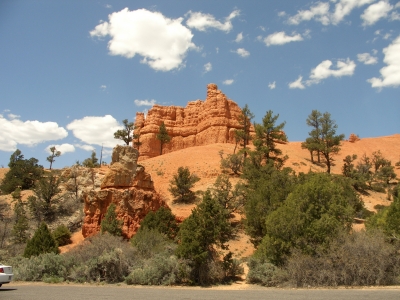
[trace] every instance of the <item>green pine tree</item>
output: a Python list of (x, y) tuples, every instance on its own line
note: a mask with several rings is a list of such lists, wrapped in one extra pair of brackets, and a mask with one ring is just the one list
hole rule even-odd
[(29, 228), (29, 224), (27, 214), (25, 209), (25, 205), (21, 199), (21, 192), (19, 188), (12, 193), (13, 201), (15, 201), (14, 210), (14, 215), (15, 219), (13, 228), (12, 230), (12, 234), (14, 242), (19, 244), (24, 243), (29, 239), (29, 234), (28, 232)]
[(145, 229), (152, 230), (156, 230), (161, 233), (166, 235), (168, 238), (173, 239), (175, 238), (178, 232), (179, 228), (176, 220), (170, 209), (165, 207), (160, 207), (156, 212), (150, 211), (142, 221), (140, 225), (139, 232)]
[(218, 259), (218, 255), (215, 255), (217, 246), (222, 249), (228, 249), (226, 242), (231, 238), (232, 228), (227, 217), (225, 209), (221, 206), (219, 202), (212, 197), (210, 191), (206, 191), (203, 197), (203, 201), (193, 210), (191, 215), (181, 224), (179, 234), (179, 244), (176, 252), (179, 257), (193, 261), (193, 280), (202, 284), (206, 283), (202, 278), (207, 277), (203, 274), (207, 271), (208, 262), (215, 259)]
[(107, 232), (115, 236), (121, 236), (122, 234), (122, 221), (117, 219), (116, 210), (116, 205), (112, 202), (109, 206), (103, 219), (101, 222), (101, 232), (103, 233)]
[(163, 121), (159, 128), (159, 132), (156, 136), (156, 137), (160, 142), (160, 155), (162, 155), (163, 146), (165, 143), (169, 143), (171, 139), (171, 137), (169, 136), (165, 125)]
[(37, 256), (44, 253), (50, 253), (52, 252), (57, 254), (59, 251), (57, 246), (57, 242), (56, 242), (46, 224), (46, 223), (42, 222), (39, 228), (35, 232), (33, 237), (28, 242), (24, 251), (23, 256), (28, 258), (32, 256)]
[(177, 202), (189, 203), (194, 201), (196, 197), (195, 193), (191, 189), (196, 182), (201, 179), (194, 174), (191, 174), (188, 167), (178, 167), (178, 173), (174, 175), (172, 180), (170, 182), (169, 191), (174, 197), (174, 201)]
[(248, 146), (251, 139), (250, 131), (251, 127), (251, 121), (254, 117), (254, 115), (250, 110), (247, 104), (246, 104), (244, 108), (242, 108), (241, 113), (238, 120), (241, 126), (241, 129), (235, 130), (235, 138), (236, 142), (234, 152), (235, 154), (237, 144), (239, 143), (242, 148), (242, 151), (245, 158), (247, 155), (247, 144)]
[(282, 151), (276, 147), (277, 142), (282, 143), (287, 142), (287, 137), (283, 130), (285, 122), (276, 125), (276, 122), (280, 114), (273, 115), (273, 111), (269, 109), (264, 117), (261, 124), (255, 124), (256, 136), (253, 143), (255, 146), (257, 151), (255, 152), (259, 153), (261, 158), (265, 159), (267, 164), (270, 160), (274, 161), (275, 165), (279, 168), (282, 166), (287, 158), (287, 156), (282, 157)]

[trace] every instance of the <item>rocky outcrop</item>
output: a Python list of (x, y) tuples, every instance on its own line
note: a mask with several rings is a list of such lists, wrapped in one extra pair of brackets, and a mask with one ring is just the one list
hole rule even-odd
[(160, 155), (160, 141), (155, 138), (163, 121), (172, 140), (168, 143), (163, 145), (163, 153), (166, 153), (190, 147), (218, 143), (235, 143), (234, 131), (241, 128), (239, 121), (239, 117), (241, 114), (241, 108), (233, 101), (227, 98), (218, 88), (216, 84), (209, 84), (207, 87), (207, 97), (205, 101), (199, 100), (189, 102), (185, 108), (177, 106), (168, 106), (154, 105), (148, 112), (146, 117), (141, 113), (137, 113), (135, 123), (136, 133), (140, 133), (140, 155), (139, 160), (142, 160)]
[(149, 211), (156, 211), (162, 206), (167, 206), (155, 191), (153, 182), (150, 175), (146, 173), (143, 166), (137, 165), (138, 155), (138, 151), (128, 146), (116, 146), (113, 151), (112, 160), (109, 171), (104, 177), (99, 188), (83, 192), (84, 208), (84, 222), (82, 228), (82, 233), (85, 238), (95, 234), (100, 231), (101, 222), (107, 210), (108, 206), (113, 202), (116, 206), (116, 210), (117, 218), (123, 221), (122, 233), (125, 238), (131, 238), (138, 230), (140, 223)]

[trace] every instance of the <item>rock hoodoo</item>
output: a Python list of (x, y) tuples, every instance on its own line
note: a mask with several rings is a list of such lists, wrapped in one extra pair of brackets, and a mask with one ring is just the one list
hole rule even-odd
[(140, 223), (149, 211), (154, 211), (166, 205), (154, 189), (154, 185), (150, 175), (146, 173), (144, 167), (137, 164), (138, 156), (138, 151), (130, 146), (117, 146), (113, 150), (111, 166), (108, 172), (103, 179), (99, 188), (83, 192), (84, 206), (84, 223), (82, 227), (82, 233), (84, 238), (93, 235), (100, 231), (101, 222), (107, 210), (108, 206), (113, 202), (116, 206), (117, 219), (123, 220), (122, 234), (126, 238), (130, 238), (135, 234), (139, 227)]
[(163, 146), (163, 153), (166, 153), (190, 147), (218, 143), (235, 143), (234, 131), (241, 128), (240, 124), (238, 120), (241, 113), (241, 108), (233, 101), (227, 98), (218, 88), (216, 84), (209, 84), (207, 87), (207, 97), (205, 101), (199, 100), (189, 102), (185, 108), (177, 106), (168, 106), (154, 105), (148, 112), (146, 119), (143, 113), (137, 113), (135, 123), (136, 129), (136, 133), (140, 133), (140, 160), (146, 159), (160, 155), (160, 141), (155, 138), (163, 121), (172, 140)]

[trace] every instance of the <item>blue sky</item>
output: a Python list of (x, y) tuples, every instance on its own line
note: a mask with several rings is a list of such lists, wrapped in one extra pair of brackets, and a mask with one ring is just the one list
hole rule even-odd
[(278, 121), (286, 121), (285, 130), (290, 141), (303, 141), (310, 130), (304, 122), (313, 109), (330, 113), (338, 125), (338, 133), (357, 133), (361, 138), (390, 135), (400, 132), (400, 0), (327, 0), (317, 1), (289, 0), (249, 1), (242, 0), (196, 1), (190, 0), (102, 1), (2, 0), (0, 7), (0, 165), (7, 166), (11, 154), (18, 148), (27, 158), (34, 157), (47, 168), (48, 147), (54, 145), (63, 153), (53, 165), (60, 168), (88, 158), (93, 148), (99, 157), (102, 144), (104, 160), (109, 162), (111, 149), (118, 141), (113, 139), (113, 132), (120, 128), (122, 119), (134, 120), (136, 112), (147, 111), (153, 104), (186, 106), (187, 102), (205, 98), (207, 83), (216, 83), (223, 92), (242, 107), (247, 103), (255, 116), (254, 121), (260, 122), (268, 109), (280, 115)]

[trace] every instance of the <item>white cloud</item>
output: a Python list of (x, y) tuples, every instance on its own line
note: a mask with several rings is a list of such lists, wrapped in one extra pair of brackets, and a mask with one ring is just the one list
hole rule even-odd
[(381, 77), (377, 78), (375, 77), (367, 80), (371, 85), (371, 86), (375, 88), (390, 87), (396, 87), (400, 86), (400, 36), (398, 36), (389, 46), (383, 49), (384, 56), (386, 57), (382, 60), (388, 65), (380, 69)]
[(226, 85), (230, 85), (234, 83), (234, 80), (232, 79), (228, 79), (222, 82), (224, 83), (222, 84)]
[(107, 89), (107, 86), (105, 85), (101, 85), (100, 88), (103, 92), (104, 91)]
[(67, 125), (67, 129), (72, 131), (75, 137), (88, 144), (97, 145), (112, 148), (118, 144), (121, 144), (122, 141), (114, 139), (114, 133), (118, 130), (123, 128), (117, 121), (117, 120), (110, 115), (105, 115), (104, 117), (90, 116), (84, 117), (83, 119), (75, 120)]
[(181, 24), (184, 18), (170, 19), (157, 12), (152, 12), (145, 9), (140, 9), (132, 11), (126, 8), (118, 12), (115, 12), (109, 15), (109, 22), (103, 22), (96, 26), (94, 30), (90, 31), (91, 37), (104, 37), (109, 35), (111, 38), (108, 43), (109, 53), (112, 55), (119, 55), (128, 58), (132, 58), (137, 54), (143, 57), (141, 62), (147, 64), (155, 70), (166, 71), (181, 67), (187, 52), (192, 49), (196, 48), (195, 44), (191, 42), (193, 35), (190, 30)]
[(86, 151), (90, 151), (90, 152), (95, 150), (95, 147), (91, 146), (92, 145), (87, 145), (75, 144), (75, 146), (82, 149)]
[(30, 121), (30, 120), (24, 122), (17, 118), (20, 117), (11, 113), (11, 119), (7, 119), (0, 114), (0, 150), (5, 151), (15, 151), (18, 144), (30, 146), (34, 146), (43, 142), (62, 139), (68, 136), (68, 132), (63, 127), (59, 127), (57, 123), (51, 122)]
[(12, 119), (17, 119), (21, 117), (20, 115), (17, 115), (10, 113), (9, 112), (8, 117), (9, 119), (14, 120)]
[(250, 54), (251, 53), (243, 48), (239, 48), (235, 51), (232, 52), (236, 53), (242, 57), (248, 57)]
[(311, 70), (311, 74), (308, 81), (307, 80), (307, 85), (316, 84), (320, 82), (320, 81), (329, 77), (336, 77), (349, 76), (353, 75), (355, 70), (356, 64), (348, 58), (344, 61), (342, 60), (338, 60), (336, 65), (336, 69), (330, 69), (333, 64), (331, 60), (326, 60), (322, 62), (315, 68)]
[(223, 31), (227, 33), (233, 28), (231, 20), (240, 15), (240, 10), (235, 10), (227, 17), (226, 17), (224, 22), (217, 21), (214, 16), (210, 14), (206, 14), (199, 12), (194, 12), (190, 11), (186, 14), (190, 16), (186, 22), (188, 27), (196, 29), (200, 31), (205, 31), (209, 28), (214, 28)]
[(204, 67), (204, 72), (206, 73), (211, 71), (212, 69), (212, 64), (209, 62), (205, 64)]
[(374, 64), (376, 64), (378, 61), (377, 57), (375, 57), (368, 53), (360, 53), (362, 54), (357, 54), (358, 61), (362, 62), (367, 65)]
[(134, 100), (135, 105), (140, 106), (153, 106), (156, 102), (157, 101), (153, 99), (151, 100), (141, 100), (138, 99)]
[(70, 152), (75, 152), (75, 148), (74, 145), (68, 144), (69, 143), (65, 143), (60, 145), (55, 145), (53, 144), (46, 147), (45, 151), (50, 154), (53, 153), (50, 150), (51, 147), (55, 147), (57, 152), (58, 151), (60, 151), (62, 155), (63, 154)]
[(289, 88), (292, 89), (305, 89), (305, 87), (303, 83), (302, 84), (303, 77), (301, 76), (299, 76), (298, 79), (293, 82), (289, 83)]
[(387, 17), (389, 12), (393, 9), (393, 6), (391, 5), (386, 1), (380, 1), (378, 2), (373, 4), (368, 7), (361, 16), (361, 19), (363, 19), (363, 26), (369, 26), (374, 24), (382, 18), (386, 18)]
[(243, 33), (242, 32), (238, 34), (235, 40), (236, 43), (240, 43), (243, 39)]
[(306, 10), (301, 10), (295, 15), (288, 18), (288, 23), (293, 25), (297, 25), (304, 21), (314, 20), (326, 26), (332, 24), (336, 25), (340, 23), (346, 16), (350, 14), (353, 9), (358, 8), (371, 3), (376, 0), (333, 0), (330, 2), (336, 2), (333, 12), (330, 12), (330, 6), (329, 2), (318, 2), (310, 7), (310, 9)]
[(268, 84), (268, 86), (271, 90), (276, 88), (276, 82), (275, 81), (273, 82)]
[(358, 8), (371, 3), (375, 1), (376, 0), (341, 0), (335, 5), (335, 10), (332, 16), (331, 15), (332, 23), (335, 25), (341, 22), (346, 16), (350, 14), (353, 9)]
[(263, 40), (264, 42), (267, 46), (274, 45), (281, 45), (292, 42), (298, 41), (302, 41), (303, 39), (303, 37), (299, 34), (295, 34), (294, 32), (292, 36), (286, 35), (286, 33), (282, 31), (283, 32), (276, 32), (268, 36)]
[(391, 21), (396, 21), (400, 20), (400, 14), (397, 12), (395, 11), (391, 13), (390, 18)]
[(385, 40), (389, 39), (391, 36), (391, 35), (392, 34), (388, 33), (384, 35), (383, 38)]
[(329, 3), (327, 3), (319, 2), (313, 6), (308, 10), (303, 10), (299, 11), (295, 16), (289, 17), (288, 22), (290, 24), (297, 25), (301, 22), (304, 21), (308, 21), (312, 19), (315, 19), (320, 22), (324, 25), (328, 25), (330, 21), (328, 16), (329, 12)]

